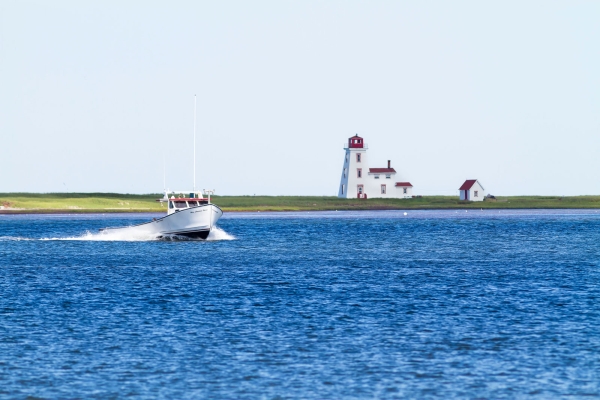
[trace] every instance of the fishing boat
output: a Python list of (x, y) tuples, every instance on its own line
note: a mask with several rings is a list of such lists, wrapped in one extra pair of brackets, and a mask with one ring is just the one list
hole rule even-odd
[[(167, 215), (160, 218), (155, 218), (151, 221), (132, 226), (100, 229), (102, 233), (112, 233), (153, 238), (164, 238), (181, 237), (207, 239), (210, 233), (223, 213), (221, 209), (210, 201), (210, 197), (214, 190), (196, 191), (196, 95), (194, 98), (193, 173), (193, 191), (172, 191), (165, 189), (163, 198), (156, 200), (162, 203), (167, 203)], [(163, 170), (163, 186), (167, 186), (164, 171)]]
[(164, 191), (164, 197), (157, 200), (162, 203), (167, 203), (167, 215), (160, 218), (155, 218), (151, 221), (136, 225), (124, 227), (100, 229), (104, 233), (121, 233), (133, 236), (161, 239), (163, 238), (184, 237), (198, 239), (207, 239), (211, 231), (223, 213), (221, 209), (210, 201), (210, 196), (213, 191), (203, 191), (209, 197), (204, 197), (202, 192)]

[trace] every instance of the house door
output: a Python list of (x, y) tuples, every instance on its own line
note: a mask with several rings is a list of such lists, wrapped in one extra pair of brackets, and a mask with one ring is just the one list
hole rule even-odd
[(469, 200), (469, 190), (465, 190), (464, 193), (465, 191), (465, 200)]
[(363, 199), (367, 198), (366, 197), (366, 194), (364, 192), (364, 187), (361, 183), (360, 185), (357, 185), (357, 197)]

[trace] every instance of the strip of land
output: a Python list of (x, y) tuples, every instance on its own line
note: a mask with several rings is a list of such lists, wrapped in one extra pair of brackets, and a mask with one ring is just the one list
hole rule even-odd
[[(332, 196), (213, 196), (212, 201), (226, 212), (258, 211), (306, 211), (351, 210), (464, 209), (595, 209), (600, 208), (600, 196), (574, 196), (568, 197), (546, 196), (522, 196), (500, 197), (479, 202), (460, 201), (457, 196), (427, 196), (408, 199), (342, 199)], [(141, 195), (110, 193), (0, 193), (0, 213), (8, 214), (23, 213), (102, 213), (125, 212), (166, 212), (166, 206), (156, 201), (163, 194), (145, 194)]]

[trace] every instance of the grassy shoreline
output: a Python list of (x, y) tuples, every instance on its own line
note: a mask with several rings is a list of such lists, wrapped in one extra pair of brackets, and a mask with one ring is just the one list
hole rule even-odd
[[(459, 201), (457, 196), (425, 196), (421, 198), (403, 199), (342, 199), (332, 196), (213, 196), (213, 202), (227, 212), (262, 211), (307, 211), (362, 210), (395, 210), (488, 209), (600, 209), (600, 196), (571, 196), (567, 197), (551, 196), (504, 196), (482, 202), (471, 202)], [(113, 213), (166, 212), (166, 208), (156, 201), (162, 194), (146, 194), (140, 195), (112, 193), (0, 193), (0, 214), (67, 213), (71, 214), (82, 213)]]

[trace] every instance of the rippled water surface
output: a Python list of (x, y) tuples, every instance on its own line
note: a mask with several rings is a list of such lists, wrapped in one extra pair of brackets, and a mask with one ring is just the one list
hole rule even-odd
[(142, 241), (132, 238), (97, 235), (98, 228), (143, 222), (155, 215), (14, 216), (0, 215), (0, 398), (102, 398), (131, 396), (181, 398), (376, 398), (413, 397), (464, 398), (575, 397), (600, 396), (600, 213), (593, 211), (493, 211), (336, 212), (226, 214), (209, 241)]

